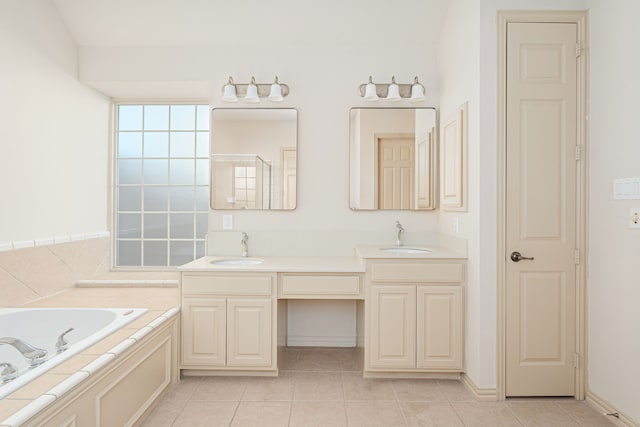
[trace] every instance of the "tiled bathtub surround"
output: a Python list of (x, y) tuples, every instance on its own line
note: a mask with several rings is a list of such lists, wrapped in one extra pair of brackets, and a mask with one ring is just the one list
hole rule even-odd
[(72, 288), (79, 279), (85, 279), (107, 274), (110, 267), (109, 255), (110, 245), (110, 237), (100, 237), (69, 242), (4, 251), (0, 251), (0, 306), (7, 307), (19, 306), (31, 301)]

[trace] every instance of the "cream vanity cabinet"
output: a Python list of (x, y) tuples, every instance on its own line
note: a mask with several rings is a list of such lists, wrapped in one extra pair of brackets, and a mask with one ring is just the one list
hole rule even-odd
[(464, 306), (465, 262), (457, 260), (391, 260), (382, 259), (367, 261), (365, 287), (366, 315), (365, 330), (365, 372), (459, 372), (463, 370), (464, 339)]
[(182, 297), (182, 354), (181, 369), (212, 370), (276, 370), (276, 346), (274, 329), (276, 322), (275, 293), (276, 275), (268, 273), (182, 273), (181, 293)]

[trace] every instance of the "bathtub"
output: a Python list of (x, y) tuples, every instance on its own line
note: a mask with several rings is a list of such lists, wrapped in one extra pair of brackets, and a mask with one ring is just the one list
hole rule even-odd
[[(32, 368), (20, 352), (10, 345), (0, 345), (0, 363), (11, 363), (18, 371), (18, 378), (0, 385), (0, 400), (24, 385), (127, 324), (145, 313), (148, 309), (124, 308), (37, 308), (20, 309), (8, 308), (0, 310), (0, 338), (10, 337), (19, 339), (31, 345), (48, 351), (46, 361), (42, 364)], [(56, 347), (58, 336), (71, 328), (75, 329), (64, 336), (68, 344), (67, 350), (57, 354)]]

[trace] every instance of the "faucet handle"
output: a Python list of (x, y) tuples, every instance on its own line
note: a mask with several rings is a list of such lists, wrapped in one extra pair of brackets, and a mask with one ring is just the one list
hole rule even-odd
[(74, 330), (74, 328), (70, 328), (58, 336), (58, 340), (56, 344), (56, 347), (57, 353), (60, 353), (66, 350), (67, 350), (68, 344), (68, 343), (64, 338), (67, 334)]
[(0, 363), (0, 380), (3, 384), (8, 382), (18, 377), (18, 371), (16, 367), (10, 363)]

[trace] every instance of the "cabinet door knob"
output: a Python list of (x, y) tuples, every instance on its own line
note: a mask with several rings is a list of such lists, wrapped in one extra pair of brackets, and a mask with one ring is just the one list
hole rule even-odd
[(513, 262), (519, 262), (522, 260), (534, 260), (534, 257), (525, 257), (521, 255), (522, 254), (516, 251), (515, 251), (513, 252), (512, 252), (510, 257)]

